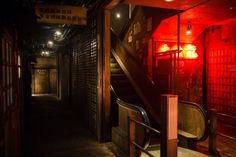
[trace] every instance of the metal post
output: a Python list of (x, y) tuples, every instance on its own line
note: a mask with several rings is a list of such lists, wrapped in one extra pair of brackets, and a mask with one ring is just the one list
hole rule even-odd
[(165, 95), (161, 95), (161, 157), (177, 157), (177, 132), (178, 126), (177, 128), (178, 120), (178, 97), (177, 95), (167, 94)]
[(208, 148), (210, 153), (214, 154), (218, 154), (216, 147), (217, 133), (217, 111), (214, 109), (210, 110), (209, 111), (210, 127), (209, 129), (210, 129)]
[(129, 122), (128, 120), (129, 124), (129, 143), (130, 141), (129, 145), (130, 145), (129, 149), (130, 153), (130, 157), (135, 157), (135, 145), (131, 142), (135, 142), (135, 122), (131, 120), (129, 119), (131, 118), (128, 118)]

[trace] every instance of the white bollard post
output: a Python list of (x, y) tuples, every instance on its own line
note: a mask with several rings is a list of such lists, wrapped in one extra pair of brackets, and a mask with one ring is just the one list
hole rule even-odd
[(166, 94), (165, 95), (161, 95), (161, 119), (161, 157), (177, 157), (177, 146), (178, 122), (178, 95)]

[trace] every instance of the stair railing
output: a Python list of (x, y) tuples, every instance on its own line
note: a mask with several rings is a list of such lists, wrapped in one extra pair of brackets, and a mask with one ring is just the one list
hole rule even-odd
[(137, 147), (138, 149), (151, 157), (153, 157), (155, 156), (150, 153), (145, 149), (137, 143), (135, 141), (135, 129), (136, 125), (139, 125), (155, 133), (156, 134), (160, 135), (160, 131), (157, 130), (144, 123), (138, 121), (133, 118), (129, 117), (129, 133), (130, 149), (129, 147), (130, 152), (129, 157), (135, 157), (136, 152), (135, 151)]
[[(150, 122), (147, 114), (145, 110), (141, 107), (140, 106), (128, 103), (120, 99), (111, 85), (110, 87), (111, 93), (115, 98), (117, 100), (115, 101), (118, 106), (119, 110), (125, 110), (124, 114), (119, 113), (119, 119), (120, 121), (122, 115), (122, 119), (127, 122), (123, 122), (119, 121), (119, 126), (125, 131), (127, 131), (128, 134), (129, 126), (129, 117), (135, 117), (133, 118), (137, 120), (137, 118), (144, 124), (148, 126), (150, 126)], [(140, 136), (144, 136), (143, 141), (139, 144), (143, 145), (141, 147), (144, 149), (148, 147), (150, 142), (150, 133), (148, 129), (145, 129), (144, 131), (144, 135), (142, 135)], [(141, 118), (140, 120), (138, 116), (141, 116)], [(128, 117), (125, 117), (126, 116)]]
[(216, 146), (217, 140), (217, 135), (229, 140), (233, 141), (234, 143), (236, 140), (236, 138), (232, 136), (224, 134), (224, 133), (217, 131), (217, 122), (218, 116), (220, 116), (227, 117), (232, 119), (236, 119), (236, 117), (228, 115), (222, 113), (218, 113), (217, 110), (213, 109), (210, 109), (209, 112), (210, 127), (209, 128), (209, 141), (208, 148), (209, 152), (215, 155), (218, 155), (219, 153), (217, 149), (217, 144)]

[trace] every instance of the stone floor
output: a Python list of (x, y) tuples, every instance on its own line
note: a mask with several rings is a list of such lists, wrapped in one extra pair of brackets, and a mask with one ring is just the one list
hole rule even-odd
[[(221, 136), (217, 136), (217, 141), (216, 148), (217, 146), (218, 156), (222, 157), (236, 157), (236, 141), (234, 140), (228, 139)], [(202, 152), (206, 152), (207, 154), (208, 148), (208, 140), (206, 140), (206, 141), (198, 143), (198, 150)], [(213, 156), (217, 156), (217, 155), (210, 155)]]
[[(178, 157), (209, 157), (208, 155), (195, 151), (194, 151), (187, 149), (179, 147), (178, 148)], [(149, 153), (150, 153), (156, 157), (160, 157), (160, 150), (155, 150), (153, 151), (149, 151)], [(142, 153), (141, 157), (149, 157), (149, 156), (143, 153)]]
[[(24, 157), (116, 157), (125, 157), (112, 143), (98, 143), (94, 135), (82, 125), (72, 111), (68, 109), (66, 105), (62, 103), (54, 96), (40, 95), (42, 96), (35, 96), (32, 98), (32, 102), (30, 110), (30, 113), (27, 117), (25, 123), (24, 138), (25, 140), (24, 149)], [(236, 157), (236, 142), (219, 136), (217, 139), (217, 149), (221, 157)], [(210, 156), (207, 150), (208, 142), (207, 140), (198, 144), (198, 149), (201, 153), (180, 148), (178, 150), (178, 157), (201, 157)], [(159, 151), (153, 151), (154, 155), (159, 156)]]
[(60, 103), (56, 99), (56, 97), (45, 96), (33, 97), (33, 101), (31, 105), (31, 111), (27, 118), (25, 131), (25, 152), (24, 157), (116, 157), (108, 148), (106, 144), (102, 144), (97, 142), (95, 136), (80, 123), (79, 123), (78, 119), (65, 105)]

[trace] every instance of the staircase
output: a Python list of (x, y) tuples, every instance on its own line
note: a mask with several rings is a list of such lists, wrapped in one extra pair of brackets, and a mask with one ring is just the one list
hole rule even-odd
[[(110, 65), (111, 71), (111, 84), (118, 97), (122, 100), (128, 103), (142, 107), (147, 113), (147, 111), (144, 106), (142, 101), (139, 97), (129, 80), (111, 53)], [(154, 150), (160, 147), (160, 136), (155, 134), (152, 134), (152, 131), (150, 134), (150, 141), (147, 150)], [(148, 114), (148, 119), (149, 117), (151, 127), (155, 128), (159, 130), (158, 124), (153, 120), (150, 114)]]
[(143, 103), (132, 86), (126, 75), (125, 75), (123, 71), (120, 67), (118, 63), (116, 62), (115, 58), (111, 55), (110, 65), (111, 69), (111, 84), (113, 87), (116, 93), (119, 97), (122, 100), (126, 102), (131, 103), (135, 105), (139, 105), (143, 104)]

